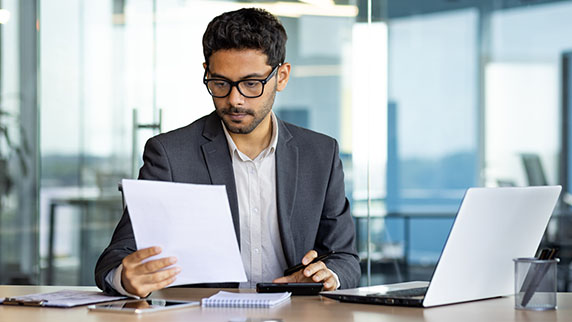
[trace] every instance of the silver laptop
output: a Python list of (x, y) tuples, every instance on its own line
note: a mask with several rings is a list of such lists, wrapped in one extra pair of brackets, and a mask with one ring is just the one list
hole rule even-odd
[(430, 282), (413, 282), (374, 286), (343, 290), (320, 292), (323, 296), (347, 302), (390, 305), (429, 307), (496, 297), (514, 294), (514, 269), (513, 258), (534, 256), (555, 206), (561, 190), (561, 186), (539, 186), (533, 187), (470, 188), (466, 192)]

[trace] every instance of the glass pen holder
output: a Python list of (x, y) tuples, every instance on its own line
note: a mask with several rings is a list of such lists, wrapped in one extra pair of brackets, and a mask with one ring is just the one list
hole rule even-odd
[(516, 258), (512, 260), (515, 262), (515, 308), (527, 310), (551, 310), (556, 309), (557, 303), (557, 265), (559, 259), (542, 260), (535, 258)]

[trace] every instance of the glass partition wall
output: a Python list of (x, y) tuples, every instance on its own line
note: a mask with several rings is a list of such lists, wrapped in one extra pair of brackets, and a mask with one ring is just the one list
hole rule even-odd
[[(212, 111), (212, 102), (202, 83), (202, 35), (209, 20), (222, 12), (249, 6), (263, 7), (278, 16), (288, 32), (287, 59), (293, 66), (288, 88), (277, 96), (273, 111), (284, 120), (330, 135), (338, 140), (345, 173), (346, 190), (356, 225), (356, 243), (362, 262), (362, 285), (430, 278), (466, 188), (476, 186), (559, 184), (568, 167), (558, 161), (570, 151), (561, 147), (569, 125), (562, 118), (562, 56), (572, 51), (570, 16), (572, 1), (519, 2), (503, 0), (463, 1), (381, 0), (283, 1), (153, 0), (89, 0), (29, 1), (0, 0), (0, 7), (12, 13), (10, 22), (0, 24), (1, 108), (19, 117), (12, 119), (0, 113), (0, 125), (10, 121), (15, 144), (0, 143), (0, 164), (7, 158), (9, 170), (0, 172), (14, 178), (20, 187), (2, 193), (0, 225), (0, 277), (4, 283), (93, 285), (93, 268), (99, 254), (107, 244), (123, 207), (117, 185), (121, 178), (136, 178), (145, 141), (153, 135), (183, 126)], [(37, 77), (36, 103), (11, 98), (30, 72)], [(19, 165), (18, 148), (23, 151), (27, 138), (32, 138), (26, 158), (32, 171), (27, 172)], [(551, 224), (547, 240), (557, 240), (564, 228), (563, 221)], [(23, 25), (38, 18), (34, 29), (23, 32)], [(37, 57), (24, 56), (22, 50), (33, 47)], [(35, 68), (15, 68), (31, 61), (39, 62)], [(561, 263), (562, 272), (569, 272), (568, 263)], [(19, 132), (17, 122), (30, 131)], [(565, 206), (558, 217), (567, 216)]]
[[(288, 32), (287, 59), (293, 66), (290, 82), (286, 90), (277, 95), (274, 111), (282, 119), (332, 136), (338, 140), (346, 172), (347, 195), (353, 204), (367, 203), (372, 186), (379, 201), (383, 199), (386, 131), (387, 27), (381, 18), (373, 21), (367, 17), (367, 3), (359, 4), (349, 1), (314, 4), (307, 2), (277, 2), (250, 3), (227, 1), (155, 1), (149, 0), (101, 1), (65, 0), (57, 3), (42, 2), (40, 7), (41, 75), (41, 157), (42, 161), (40, 223), (40, 257), (42, 261), (42, 280), (50, 284), (93, 284), (92, 272), (97, 256), (108, 242), (113, 228), (122, 211), (117, 185), (121, 178), (136, 177), (145, 141), (152, 135), (184, 126), (213, 110), (212, 100), (202, 84), (203, 66), (202, 35), (209, 21), (222, 12), (249, 6), (263, 7), (279, 17)], [(359, 235), (365, 267), (367, 257), (367, 231)], [(367, 219), (368, 211), (356, 210), (356, 215)], [(368, 183), (368, 178), (373, 172), (376, 179)]]
[(38, 145), (37, 80), (36, 3), (32, 1), (2, 0), (0, 4), (0, 283), (5, 284), (11, 283), (24, 284), (38, 283), (38, 260), (37, 206), (38, 168), (39, 160), (37, 154)]

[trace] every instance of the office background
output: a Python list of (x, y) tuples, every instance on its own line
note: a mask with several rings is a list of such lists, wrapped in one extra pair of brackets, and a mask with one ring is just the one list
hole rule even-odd
[[(225, 11), (251, 6), (263, 7), (280, 17), (288, 33), (287, 59), (293, 65), (291, 82), (278, 96), (273, 110), (284, 120), (333, 136), (339, 141), (346, 177), (346, 190), (355, 219), (363, 273), (362, 285), (429, 278), (466, 188), (476, 186), (562, 184), (568, 193), (571, 176), (569, 111), (572, 106), (571, 64), (572, 52), (572, 1), (524, 0), (328, 0), (270, 1), (160, 0), (0, 0), (0, 284), (44, 284), (93, 285), (93, 268), (99, 254), (107, 244), (121, 212), (121, 198), (116, 186), (120, 179), (136, 177), (144, 143), (152, 135), (186, 125), (214, 108), (203, 84), (201, 36), (211, 18)], [(563, 201), (559, 207), (543, 241), (562, 248), (559, 289), (567, 289), (572, 240), (569, 209)]]

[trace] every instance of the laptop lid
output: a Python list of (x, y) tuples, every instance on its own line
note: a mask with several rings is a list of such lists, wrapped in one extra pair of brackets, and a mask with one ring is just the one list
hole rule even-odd
[(539, 245), (561, 190), (561, 186), (539, 186), (535, 187), (471, 188), (467, 190), (432, 278), (423, 303), (425, 307), (496, 297), (514, 293), (514, 265), (512, 259), (519, 257), (533, 257)]

